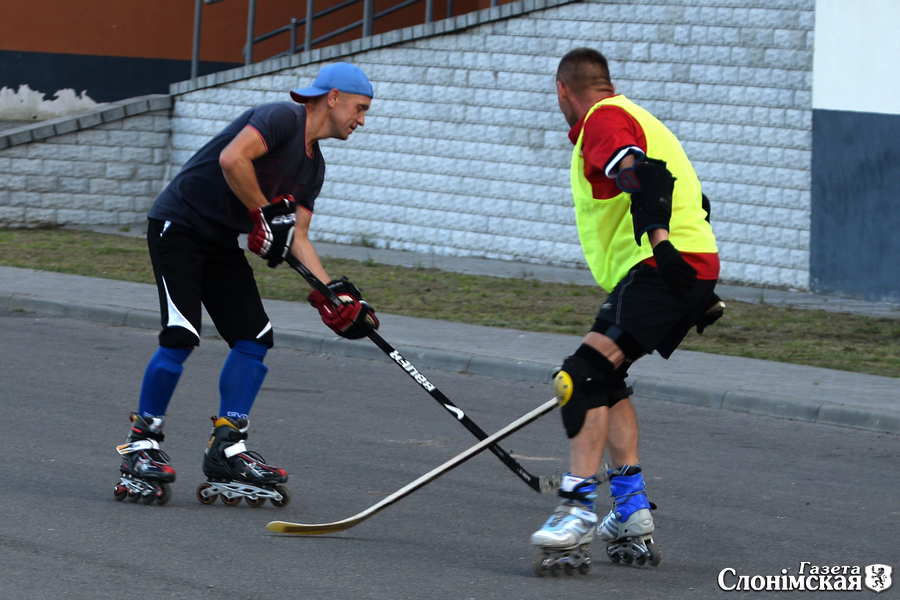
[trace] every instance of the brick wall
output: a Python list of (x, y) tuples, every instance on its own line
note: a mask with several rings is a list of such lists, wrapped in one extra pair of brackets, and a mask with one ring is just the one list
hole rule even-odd
[[(713, 223), (721, 253), (724, 281), (809, 288), (812, 39), (815, 0), (597, 0), (523, 0), (484, 11), (220, 73), (174, 85), (169, 161), (172, 174), (207, 140), (248, 106), (287, 99), (286, 90), (311, 81), (322, 64), (344, 59), (364, 67), (374, 85), (375, 97), (365, 125), (344, 142), (329, 140), (322, 144), (328, 168), (311, 231), (313, 239), (464, 256), (478, 256), (566, 266), (583, 266), (568, 184), (570, 152), (565, 122), (556, 105), (554, 75), (560, 57), (576, 45), (598, 48), (608, 56), (617, 90), (651, 110), (680, 137), (713, 203)], [(140, 194), (131, 205), (127, 189), (142, 165), (159, 175), (167, 149), (156, 147), (150, 163), (110, 162), (103, 174), (83, 175), (71, 183), (40, 150), (0, 149), (0, 157), (36, 171), (0, 176), (0, 211), (25, 209), (26, 218), (52, 218), (39, 211), (61, 191), (53, 186), (75, 185), (82, 209), (126, 199), (119, 220), (135, 219), (153, 196)], [(99, 158), (114, 140), (113, 131), (100, 128), (92, 147)], [(53, 144), (78, 146), (77, 135)], [(159, 178), (147, 178), (148, 184), (153, 191), (160, 188)]]
[(100, 226), (132, 227), (145, 225), (147, 211), (168, 177), (171, 97), (153, 97), (134, 99), (101, 107), (77, 116), (63, 117), (33, 125), (0, 131), (0, 227), (32, 227), (70, 225), (95, 227)]
[[(567, 184), (571, 146), (555, 100), (554, 75), (560, 56), (573, 47), (587, 44), (608, 56), (617, 89), (653, 112), (680, 137), (713, 203), (713, 220), (722, 258), (724, 280), (807, 289), (809, 281), (809, 258), (812, 41), (814, 0), (649, 0), (639, 5), (623, 0), (599, 0), (555, 6), (448, 32), (366, 50), (358, 46), (315, 58), (324, 62), (342, 58), (362, 66), (372, 79), (376, 96), (366, 122), (347, 142), (331, 140), (322, 144), (329, 170), (312, 225), (314, 239), (465, 256), (477, 256), (570, 266), (583, 266)], [(281, 68), (207, 86), (182, 86), (174, 109), (172, 161), (177, 166), (229, 120), (253, 104), (286, 99), (285, 90), (314, 78), (319, 62)]]

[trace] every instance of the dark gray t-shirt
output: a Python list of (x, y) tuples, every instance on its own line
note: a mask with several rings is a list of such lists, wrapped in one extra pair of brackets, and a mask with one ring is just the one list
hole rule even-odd
[(205, 238), (214, 239), (234, 238), (237, 234), (251, 231), (252, 223), (247, 209), (228, 186), (219, 163), (219, 154), (246, 126), (254, 128), (260, 135), (267, 147), (267, 153), (253, 162), (257, 180), (264, 195), (270, 200), (290, 194), (300, 205), (311, 213), (324, 180), (325, 162), (317, 143), (312, 156), (306, 153), (306, 106), (289, 101), (261, 105), (246, 111), (191, 157), (181, 170), (157, 198), (150, 210), (148, 217), (176, 223), (192, 229)]

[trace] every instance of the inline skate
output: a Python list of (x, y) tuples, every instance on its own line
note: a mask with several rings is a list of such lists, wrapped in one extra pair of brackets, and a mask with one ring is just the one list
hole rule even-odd
[(617, 563), (644, 565), (646, 563), (657, 567), (661, 559), (661, 554), (652, 537), (654, 522), (651, 511), (657, 507), (647, 500), (640, 465), (626, 465), (607, 473), (610, 479), (610, 494), (614, 500), (613, 508), (597, 527), (597, 537), (607, 543), (607, 555), (612, 562)]
[(249, 424), (247, 419), (235, 419), (228, 417), (211, 417), (214, 423), (210, 441), (203, 460), (203, 471), (208, 480), (197, 488), (197, 498), (203, 504), (212, 504), (218, 496), (228, 506), (238, 505), (243, 497), (251, 507), (259, 507), (268, 499), (276, 508), (286, 507), (290, 500), (290, 493), (283, 484), (289, 478), (284, 470), (267, 464), (260, 454), (247, 450), (244, 442), (248, 436), (247, 432)]
[(175, 470), (169, 465), (169, 458), (159, 447), (164, 438), (162, 431), (164, 417), (145, 417), (133, 412), (131, 416), (132, 426), (126, 444), (117, 447), (117, 451), (123, 458), (120, 468), (120, 481), (114, 488), (115, 500), (121, 501), (127, 498), (132, 502), (140, 501), (148, 505), (154, 502), (164, 506), (171, 498), (171, 488), (169, 484), (175, 480), (176, 476)]
[(549, 574), (556, 577), (561, 574), (572, 575), (577, 571), (582, 574), (588, 573), (591, 567), (590, 544), (593, 538), (598, 518), (594, 511), (594, 503), (598, 481), (596, 477), (584, 479), (567, 474), (563, 478), (558, 494), (563, 499), (554, 512), (541, 529), (531, 535), (531, 544), (539, 548), (540, 553), (533, 562), (534, 572), (539, 578)]

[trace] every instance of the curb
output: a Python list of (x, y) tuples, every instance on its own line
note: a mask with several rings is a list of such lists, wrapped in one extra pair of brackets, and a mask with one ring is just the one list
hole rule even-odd
[(642, 378), (629, 381), (634, 388), (636, 394), (653, 399), (671, 401), (706, 407), (814, 423), (896, 434), (900, 434), (900, 412), (880, 411), (821, 401), (804, 401), (785, 396), (757, 394), (733, 390), (707, 388), (699, 386), (687, 386), (650, 378)]
[[(872, 410), (834, 403), (796, 400), (790, 397), (684, 385), (651, 378), (633, 378), (629, 380), (638, 396), (698, 406), (877, 432), (900, 434), (900, 412)], [(397, 349), (415, 365), (439, 370), (548, 384), (555, 368), (544, 364), (412, 346)], [(105, 324), (155, 330), (160, 327), (159, 312), (108, 306), (97, 306), (47, 300), (16, 294), (0, 293), (0, 313), (21, 312), (99, 322)], [(305, 333), (275, 331), (275, 342), (280, 347), (357, 358), (392, 362), (377, 346), (337, 337)], [(213, 322), (203, 319), (204, 337), (218, 337)]]

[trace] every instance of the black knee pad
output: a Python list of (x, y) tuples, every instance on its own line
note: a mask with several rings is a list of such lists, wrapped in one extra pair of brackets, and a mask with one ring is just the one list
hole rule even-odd
[(615, 373), (614, 365), (604, 356), (589, 346), (582, 345), (575, 354), (566, 358), (560, 370), (554, 377), (555, 390), (561, 409), (562, 420), (569, 439), (575, 437), (580, 431), (584, 423), (586, 412), (591, 409), (609, 405), (610, 395), (610, 383)]

